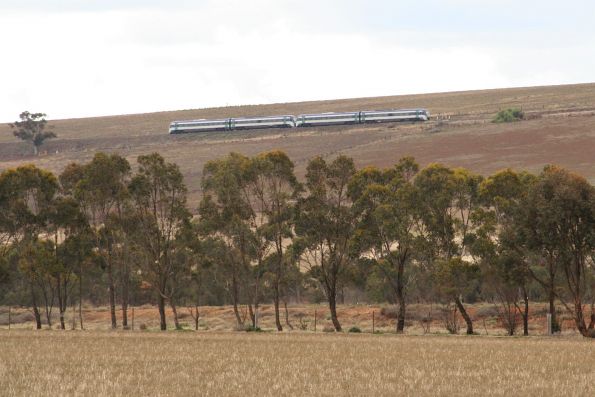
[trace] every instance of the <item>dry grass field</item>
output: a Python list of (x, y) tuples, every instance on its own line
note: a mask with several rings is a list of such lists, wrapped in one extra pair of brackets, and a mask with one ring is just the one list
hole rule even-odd
[[(295, 162), (298, 175), (303, 174), (308, 159), (316, 155), (332, 156), (340, 153), (352, 156), (358, 165), (390, 166), (403, 156), (413, 154), (423, 166), (433, 161), (452, 166), (463, 166), (479, 173), (487, 174), (506, 167), (539, 171), (545, 164), (555, 163), (580, 173), (595, 183), (595, 84), (505, 89), (296, 103), (219, 108), (51, 121), (59, 137), (43, 147), (44, 153), (36, 159), (28, 146), (13, 137), (7, 124), (0, 124), (0, 170), (29, 162), (59, 172), (70, 161), (88, 161), (96, 151), (118, 152), (133, 162), (138, 155), (158, 151), (168, 159), (179, 164), (189, 185), (191, 207), (195, 207), (199, 197), (201, 170), (206, 161), (237, 151), (249, 155), (272, 149), (284, 149)], [(313, 128), (294, 130), (267, 130), (226, 133), (210, 133), (169, 136), (167, 130), (169, 123), (176, 119), (201, 118), (374, 109), (402, 108), (427, 107), (435, 118), (430, 122), (416, 125), (390, 124)], [(509, 107), (520, 107), (527, 113), (528, 121), (497, 125), (489, 122), (497, 111)]]
[(0, 393), (4, 396), (39, 395), (134, 395), (173, 396), (177, 395), (232, 396), (252, 395), (273, 396), (319, 395), (326, 396), (464, 395), (586, 396), (595, 394), (595, 343), (581, 338), (514, 338), (443, 336), (419, 337), (384, 335), (197, 333), (189, 332), (169, 333), (67, 332), (0, 331)]

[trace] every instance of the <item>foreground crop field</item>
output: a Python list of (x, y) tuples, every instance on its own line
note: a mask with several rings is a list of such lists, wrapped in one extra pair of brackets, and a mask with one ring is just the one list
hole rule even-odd
[(4, 331), (0, 333), (0, 389), (2, 395), (181, 395), (223, 396), (256, 395), (394, 395), (401, 393), (416, 395), (591, 395), (595, 392), (595, 345), (593, 341), (576, 338), (513, 338), (429, 336), (415, 337), (380, 335), (202, 333), (184, 332), (154, 333), (62, 332)]

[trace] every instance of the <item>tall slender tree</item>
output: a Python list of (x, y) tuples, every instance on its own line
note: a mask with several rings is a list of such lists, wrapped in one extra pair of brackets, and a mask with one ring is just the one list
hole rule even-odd
[(132, 179), (129, 187), (137, 220), (137, 232), (134, 236), (135, 243), (145, 252), (143, 267), (145, 275), (157, 293), (157, 297), (161, 330), (166, 330), (167, 326), (165, 310), (165, 303), (169, 302), (177, 323), (176, 306), (173, 298), (175, 290), (174, 279), (179, 268), (174, 260), (173, 254), (176, 247), (176, 237), (185, 224), (189, 222), (190, 215), (186, 207), (186, 198), (187, 190), (183, 181), (183, 177), (177, 165), (167, 162), (157, 152), (149, 155), (139, 156), (138, 161), (139, 168), (137, 173)]
[(418, 166), (412, 158), (403, 158), (393, 168), (382, 171), (372, 167), (365, 168), (356, 173), (350, 184), (349, 194), (354, 201), (359, 220), (358, 228), (354, 235), (357, 248), (361, 255), (373, 257), (375, 263), (387, 280), (394, 293), (398, 307), (397, 322), (397, 332), (402, 333), (405, 325), (406, 303), (405, 295), (406, 283), (406, 268), (413, 260), (418, 243), (417, 222), (413, 179), (418, 170)]
[(316, 157), (308, 163), (306, 176), (307, 196), (300, 200), (297, 209), (296, 232), (298, 239), (295, 252), (300, 252), (303, 263), (309, 268), (310, 276), (319, 282), (327, 298), (331, 315), (331, 320), (336, 331), (342, 330), (337, 314), (337, 298), (338, 288), (353, 260), (350, 247), (351, 241), (356, 225), (355, 212), (352, 207), (352, 202), (348, 196), (348, 185), (355, 172), (355, 167), (352, 159), (345, 156), (340, 156), (328, 163), (321, 157)]
[[(595, 189), (582, 177), (555, 166), (547, 166), (529, 192), (527, 203), (527, 212), (524, 229), (526, 233), (528, 246), (540, 254), (548, 271), (549, 280), (540, 282), (547, 290), (550, 296), (550, 312), (554, 315), (553, 301), (556, 296), (573, 316), (578, 331), (584, 336), (592, 336), (586, 324), (583, 311), (583, 302), (588, 291), (587, 279), (593, 272), (592, 254), (595, 248), (595, 205)], [(565, 288), (555, 288), (556, 272), (562, 272)], [(572, 304), (566, 303), (565, 297), (571, 298)]]
[(250, 159), (240, 154), (230, 153), (227, 157), (209, 162), (204, 167), (202, 184), (204, 196), (200, 203), (199, 212), (202, 232), (208, 234), (227, 247), (226, 252), (225, 266), (229, 293), (234, 310), (237, 328), (243, 327), (244, 322), (239, 307), (243, 296), (252, 295), (254, 302), (258, 302), (258, 287), (260, 283), (260, 269), (253, 273), (253, 262), (265, 256), (264, 247), (260, 246), (256, 231), (258, 221), (255, 217), (257, 213), (252, 206), (253, 198), (247, 188), (247, 175), (250, 171), (252, 166)]
[[(97, 153), (90, 162), (82, 166), (80, 173), (74, 165), (67, 169), (71, 177), (76, 180), (74, 191), (74, 196), (77, 200), (93, 233), (97, 250), (107, 276), (111, 324), (112, 329), (117, 328), (116, 307), (116, 274), (115, 270), (116, 252), (118, 248), (115, 236), (117, 234), (119, 221), (123, 217), (128, 195), (127, 186), (130, 176), (130, 165), (126, 159), (116, 154)], [(80, 175), (80, 179), (76, 179)]]
[(265, 260), (267, 253), (272, 256), (267, 262), (271, 264), (271, 268), (273, 287), (273, 297), (276, 327), (280, 332), (283, 328), (280, 319), (280, 300), (283, 293), (282, 287), (286, 278), (287, 269), (291, 263), (285, 253), (286, 240), (293, 236), (293, 207), (300, 190), (300, 186), (294, 173), (294, 165), (284, 152), (278, 151), (271, 151), (260, 155), (251, 160), (251, 166), (246, 179), (250, 191), (255, 200), (248, 198), (248, 202), (255, 201), (251, 207), (253, 213), (252, 217), (257, 222), (254, 226), (259, 243), (259, 257), (261, 262)]
[[(57, 180), (52, 173), (40, 169), (32, 165), (27, 165), (5, 171), (0, 176), (0, 185), (2, 212), (0, 216), (4, 243), (17, 247), (17, 253), (20, 262), (29, 270), (26, 274), (32, 277), (27, 277), (34, 314), (36, 321), (37, 329), (41, 328), (41, 318), (39, 310), (40, 294), (39, 288), (42, 288), (47, 315), (49, 309), (48, 305), (53, 291), (49, 290), (47, 266), (44, 266), (49, 262), (34, 259), (43, 251), (38, 241), (41, 234), (47, 232), (48, 218), (58, 190)], [(48, 321), (52, 320), (47, 316)]]
[(465, 276), (469, 282), (477, 274), (474, 263), (466, 258), (471, 255), (470, 246), (474, 238), (474, 224), (472, 220), (472, 214), (480, 206), (479, 188), (482, 178), (463, 169), (453, 170), (438, 164), (431, 164), (420, 172), (415, 179), (417, 207), (422, 227), (419, 228), (420, 235), (425, 239), (426, 255), (433, 267), (432, 271), (436, 274), (435, 280), (446, 284), (437, 286), (439, 291), (445, 296), (453, 300), (466, 323), (468, 335), (473, 333), (473, 325), (472, 320), (465, 308), (461, 299), (467, 290), (467, 285), (458, 282), (457, 276)]

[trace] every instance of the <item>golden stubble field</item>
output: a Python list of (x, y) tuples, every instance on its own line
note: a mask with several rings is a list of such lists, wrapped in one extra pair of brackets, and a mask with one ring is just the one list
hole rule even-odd
[[(97, 151), (118, 152), (134, 164), (139, 155), (158, 151), (168, 160), (179, 164), (188, 184), (190, 206), (194, 210), (200, 197), (200, 181), (203, 167), (206, 162), (235, 151), (250, 155), (277, 148), (286, 151), (295, 163), (297, 174), (302, 177), (308, 160), (316, 155), (331, 156), (345, 154), (354, 158), (358, 166), (374, 165), (383, 167), (392, 166), (401, 156), (414, 155), (422, 166), (432, 162), (440, 162), (450, 166), (462, 166), (484, 175), (509, 167), (537, 172), (546, 164), (555, 163), (580, 173), (595, 183), (595, 83), (561, 86), (520, 88), (308, 102), (216, 108), (50, 121), (60, 138), (49, 141), (38, 158), (32, 157), (30, 148), (13, 137), (7, 124), (0, 124), (0, 170), (30, 162), (59, 173), (68, 163), (89, 161)], [(206, 118), (374, 109), (427, 107), (435, 118), (428, 123), (412, 125), (390, 123), (386, 124), (282, 130), (262, 130), (227, 133), (208, 133), (171, 136), (166, 132), (170, 122), (177, 119)], [(489, 122), (497, 111), (509, 107), (522, 107), (529, 119), (523, 122), (497, 125)]]
[(4, 396), (39, 395), (134, 395), (171, 396), (178, 395), (231, 396), (252, 395), (275, 396), (318, 395), (324, 396), (465, 395), (587, 396), (595, 394), (595, 345), (592, 340), (577, 338), (512, 338), (449, 336), (425, 336), (302, 334), (196, 333), (192, 332), (144, 333), (59, 331), (0, 331), (0, 392)]

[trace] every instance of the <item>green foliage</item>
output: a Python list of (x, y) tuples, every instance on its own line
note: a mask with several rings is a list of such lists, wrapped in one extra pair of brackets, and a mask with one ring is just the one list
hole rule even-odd
[(247, 332), (255, 332), (260, 333), (258, 332), (263, 332), (261, 328), (259, 327), (255, 327), (251, 325), (247, 326), (245, 328), (246, 333)]
[(360, 333), (362, 332), (360, 328), (356, 326), (353, 326), (349, 328), (348, 332), (351, 333)]
[(437, 261), (434, 275), (440, 294), (447, 298), (453, 299), (460, 295), (464, 296), (468, 294), (478, 287), (478, 283), (481, 276), (479, 265), (464, 260), (459, 257), (454, 257), (447, 261)]
[(19, 115), (20, 120), (10, 124), (10, 126), (13, 130), (14, 136), (24, 141), (30, 142), (33, 144), (35, 156), (38, 154), (38, 150), (45, 140), (53, 138), (57, 136), (53, 131), (46, 130), (47, 122), (45, 118), (47, 114), (41, 113), (32, 113), (25, 111)]
[(505, 123), (519, 121), (523, 120), (525, 117), (523, 111), (517, 108), (509, 108), (504, 110), (499, 111), (492, 121), (492, 122), (497, 123)]
[[(294, 164), (284, 152), (274, 151), (248, 157), (235, 153), (206, 164), (203, 175), (203, 197), (193, 221), (186, 200), (187, 189), (179, 168), (156, 153), (138, 157), (136, 172), (120, 155), (99, 153), (87, 164), (69, 164), (59, 177), (30, 165), (0, 172), (0, 303), (35, 305), (45, 311), (48, 324), (51, 320), (51, 308), (58, 305), (61, 315), (69, 303), (78, 298), (101, 303), (129, 291), (136, 304), (157, 301), (163, 310), (166, 304), (177, 304), (178, 308), (231, 303), (234, 307), (239, 330), (256, 321), (242, 305), (286, 301), (291, 297), (330, 304), (327, 320), (333, 323), (332, 330), (341, 330), (336, 307), (341, 292), (365, 291), (370, 301), (395, 303), (394, 308), (383, 309), (383, 315), (397, 318), (397, 329), (405, 324), (405, 303), (415, 300), (447, 303), (449, 316), (463, 315), (469, 333), (474, 331), (463, 302), (471, 302), (480, 296), (497, 304), (502, 320), (511, 334), (528, 301), (546, 299), (563, 306), (572, 316), (581, 334), (588, 336), (588, 327), (581, 309), (595, 295), (595, 188), (585, 179), (559, 167), (547, 166), (539, 176), (507, 169), (485, 178), (465, 170), (432, 163), (421, 170), (412, 158), (404, 158), (388, 170), (371, 167), (356, 170), (353, 160), (342, 155), (330, 161), (318, 156), (309, 161), (303, 186), (295, 176)], [(73, 284), (80, 281), (80, 296)]]

